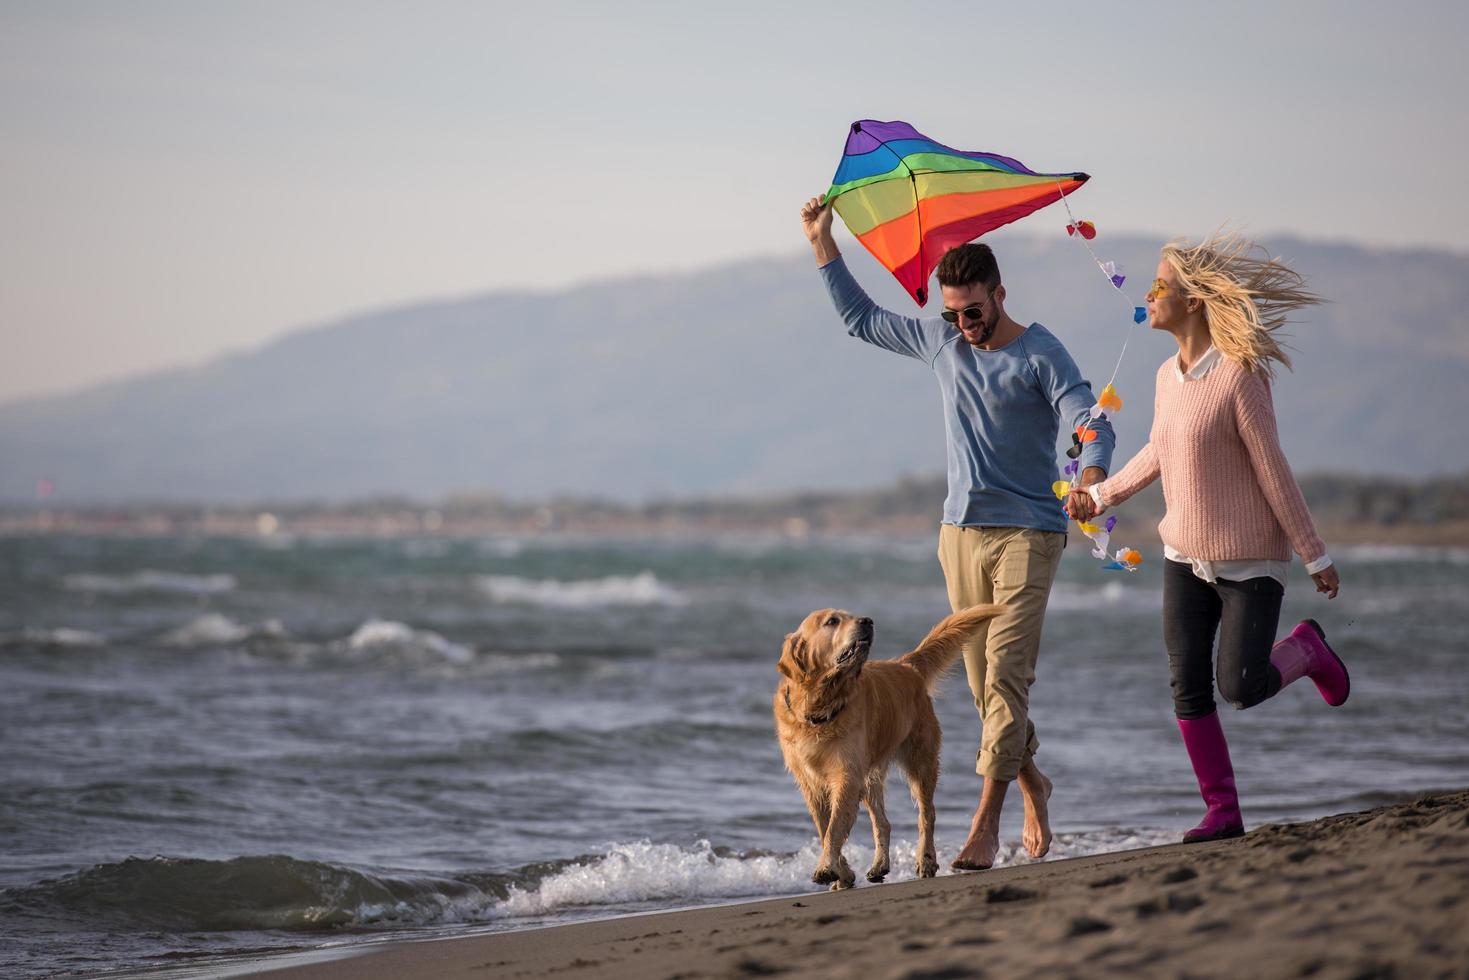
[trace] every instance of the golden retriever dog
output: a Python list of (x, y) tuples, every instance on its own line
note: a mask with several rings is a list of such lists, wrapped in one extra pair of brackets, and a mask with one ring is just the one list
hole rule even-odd
[(890, 871), (889, 845), (890, 827), (884, 808), (884, 783), (890, 763), (895, 759), (907, 778), (919, 815), (918, 876), (933, 877), (938, 867), (934, 841), (934, 795), (939, 773), (941, 732), (930, 695), (947, 669), (961, 656), (963, 644), (1002, 609), (997, 605), (978, 605), (954, 614), (938, 623), (915, 649), (893, 660), (867, 661), (873, 636), (873, 621), (834, 608), (814, 611), (786, 638), (777, 668), (782, 677), (774, 698), (775, 723), (783, 757), (804, 797), (823, 847), (813, 880), (837, 890), (853, 886), (856, 877), (841, 853), (855, 821), (859, 802), (865, 802), (872, 822), (876, 855), (865, 877), (880, 883)]

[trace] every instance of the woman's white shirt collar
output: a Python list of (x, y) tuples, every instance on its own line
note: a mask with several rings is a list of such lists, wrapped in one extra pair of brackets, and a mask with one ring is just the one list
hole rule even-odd
[(1211, 345), (1189, 370), (1186, 374), (1181, 368), (1180, 361), (1176, 358), (1174, 363), (1175, 369), (1175, 376), (1180, 383), (1190, 380), (1198, 380), (1203, 378), (1217, 363), (1221, 355), (1218, 350)]

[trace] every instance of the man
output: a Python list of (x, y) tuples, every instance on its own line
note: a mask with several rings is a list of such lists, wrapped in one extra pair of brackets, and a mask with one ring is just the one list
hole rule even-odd
[[(1086, 420), (1094, 395), (1061, 342), (1038, 322), (1024, 327), (1005, 311), (1006, 292), (992, 251), (984, 244), (961, 245), (945, 255), (936, 269), (944, 305), (943, 318), (908, 318), (878, 307), (850, 275), (832, 238), (832, 209), (813, 197), (802, 209), (803, 225), (833, 303), (855, 338), (926, 362), (937, 376), (945, 411), (948, 487), (938, 551), (953, 610), (991, 601), (1008, 607), (965, 651), (966, 673), (984, 729), (975, 769), (985, 780), (967, 841), (951, 867), (961, 871), (991, 868), (998, 852), (1000, 813), (1011, 781), (1019, 781), (1026, 810), (1022, 841), (1032, 858), (1047, 854), (1051, 840), (1047, 804), (1052, 785), (1034, 763), (1037, 740), (1027, 710), (1046, 604), (1066, 539), (1067, 519), (1050, 487), (1057, 478), (1055, 448), (1060, 424), (1073, 428)], [(1106, 420), (1091, 425), (1097, 436), (1081, 451), (1082, 487), (1105, 478), (1115, 438)]]

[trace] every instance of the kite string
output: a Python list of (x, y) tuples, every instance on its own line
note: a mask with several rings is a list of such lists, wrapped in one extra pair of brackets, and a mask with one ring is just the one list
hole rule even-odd
[[(1107, 271), (1105, 265), (1098, 257), (1078, 228), (1074, 236), (1086, 250), (1100, 271), (1117, 293), (1121, 295), (1126, 303), (1130, 314), (1137, 309), (1137, 305), (1126, 291), (1112, 281), (1112, 277)], [(1123, 344), (1107, 385), (1113, 384), (1119, 371), (1136, 324), (1136, 319), (1132, 319)], [(1071, 210), (1063, 189), (1060, 200), (1066, 211), (1070, 224), (1074, 227), (1078, 225), (1077, 219)], [(1058, 180), (1057, 185), (1059, 190), (1063, 187)], [(1087, 425), (1091, 425), (1089, 419)]]
[[(1082, 244), (1110, 286), (1123, 297), (1131, 315), (1127, 333), (1106, 387), (1113, 386), (1137, 323), (1135, 315), (1136, 305), (1127, 292), (1115, 282), (1103, 263), (1080, 232), (1079, 223), (1069, 206), (1064, 189), (1058, 180), (1057, 184), (1061, 202), (1066, 211), (1071, 226), (1076, 229), (1074, 237)], [(1092, 425), (1095, 419), (1089, 412), (1088, 417), (1079, 430), (1080, 445), (1085, 446), (1085, 434), (1092, 430)], [(1068, 481), (1072, 488), (1081, 475), (1080, 453), (1076, 460), (1077, 471), (1074, 479)]]

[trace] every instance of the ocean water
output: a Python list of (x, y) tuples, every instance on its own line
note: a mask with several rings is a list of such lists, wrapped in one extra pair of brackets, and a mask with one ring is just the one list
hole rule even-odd
[[(781, 638), (811, 609), (833, 604), (876, 619), (875, 658), (908, 650), (947, 609), (934, 538), (597, 540), (538, 537), (481, 540), (270, 538), (0, 538), (0, 976), (26, 977), (221, 965), (232, 957), (403, 937), (518, 928), (580, 918), (807, 892), (816, 852), (812, 827), (774, 742), (770, 705)], [(1352, 700), (1329, 710), (1307, 682), (1248, 712), (1225, 711), (1247, 822), (1306, 819), (1469, 783), (1469, 664), (1462, 622), (1469, 593), (1469, 550), (1337, 548), (1345, 589), (1334, 603), (1316, 595), (1298, 566), (1286, 599), (1285, 620), (1316, 616), (1353, 672)], [(1172, 719), (1160, 630), (1160, 557), (1151, 554), (1138, 574), (1107, 572), (1073, 546), (1054, 589), (1032, 701), (1044, 769), (1054, 780), (1055, 857), (1172, 842), (1202, 810)], [(972, 765), (980, 728), (960, 669), (936, 699), (946, 734), (936, 833), (945, 864), (961, 845), (980, 786)], [(912, 875), (916, 815), (896, 781), (889, 795), (898, 881)], [(1003, 862), (1018, 862), (1019, 793), (1007, 805)], [(847, 855), (860, 868), (872, 853), (861, 817)]]

